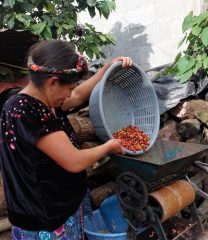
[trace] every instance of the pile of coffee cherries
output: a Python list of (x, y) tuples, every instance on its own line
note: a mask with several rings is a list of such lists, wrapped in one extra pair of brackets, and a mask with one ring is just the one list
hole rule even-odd
[(134, 126), (130, 125), (130, 126), (123, 128), (112, 134), (115, 139), (120, 139), (121, 141), (121, 145), (125, 148), (129, 150), (134, 152), (142, 150), (144, 150), (148, 147), (150, 143), (149, 142), (150, 139), (148, 135), (146, 135), (143, 131), (139, 130), (137, 126)]

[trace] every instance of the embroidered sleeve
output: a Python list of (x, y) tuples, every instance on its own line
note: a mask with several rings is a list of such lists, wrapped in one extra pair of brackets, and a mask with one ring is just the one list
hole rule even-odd
[(26, 104), (24, 107), (24, 103), (22, 107), (23, 108), (17, 108), (21, 110), (15, 111), (10, 115), (14, 118), (15, 118), (16, 126), (16, 132), (23, 141), (27, 141), (30, 144), (35, 144), (36, 142), (40, 137), (53, 132), (62, 130), (62, 126), (60, 125), (52, 111), (43, 104), (39, 102), (35, 101), (31, 103), (33, 104)]

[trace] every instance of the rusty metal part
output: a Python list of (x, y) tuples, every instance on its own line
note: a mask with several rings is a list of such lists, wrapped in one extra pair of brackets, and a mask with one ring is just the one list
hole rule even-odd
[(156, 191), (149, 194), (159, 205), (161, 208), (161, 222), (163, 222), (178, 213), (183, 209), (185, 208), (194, 202), (195, 198), (195, 191), (193, 187), (188, 181), (184, 180), (179, 180)]

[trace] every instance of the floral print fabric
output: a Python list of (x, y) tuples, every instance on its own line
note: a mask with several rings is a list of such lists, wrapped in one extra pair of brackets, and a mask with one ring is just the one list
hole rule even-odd
[(80, 208), (80, 209), (73, 215), (61, 226), (54, 231), (53, 232), (45, 231), (31, 231), (25, 230), (15, 226), (12, 227), (12, 234), (13, 240), (79, 240), (83, 239), (83, 227), (81, 223), (83, 222), (82, 215), (80, 215), (81, 207)]

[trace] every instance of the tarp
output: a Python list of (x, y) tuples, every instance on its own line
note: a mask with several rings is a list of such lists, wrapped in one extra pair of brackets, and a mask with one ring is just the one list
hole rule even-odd
[(174, 107), (183, 99), (185, 99), (191, 96), (196, 96), (198, 95), (207, 88), (208, 84), (208, 80), (207, 78), (203, 78), (198, 81), (195, 83), (192, 81), (182, 84), (178, 82), (174, 76), (163, 76), (161, 77), (156, 77), (152, 79), (151, 80), (158, 97), (160, 112), (160, 114), (162, 114)]

